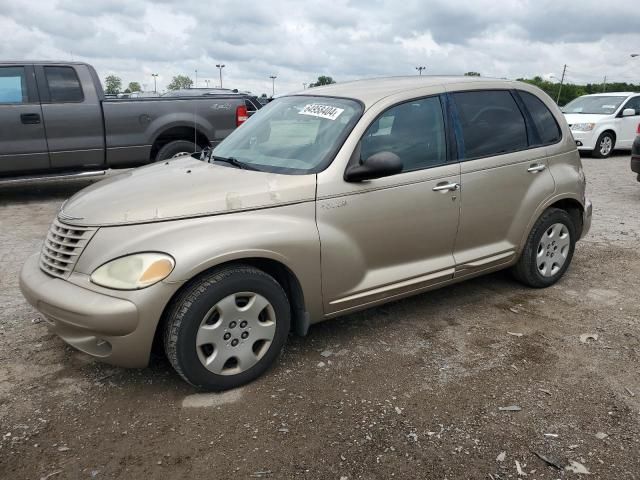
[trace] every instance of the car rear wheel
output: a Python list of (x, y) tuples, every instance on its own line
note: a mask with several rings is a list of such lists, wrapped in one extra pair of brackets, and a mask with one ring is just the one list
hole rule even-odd
[(177, 156), (190, 155), (200, 150), (200, 148), (194, 143), (190, 141), (180, 140), (175, 140), (166, 144), (160, 149), (156, 155), (155, 162), (169, 159)]
[(248, 266), (234, 266), (215, 271), (193, 281), (174, 301), (169, 309), (164, 334), (165, 352), (174, 369), (190, 384), (206, 390), (222, 390), (237, 387), (253, 380), (265, 372), (278, 356), (284, 345), (290, 328), (290, 306), (285, 292), (274, 278), (262, 271)]
[(511, 270), (517, 280), (526, 285), (535, 288), (544, 288), (555, 284), (563, 275), (571, 263), (576, 241), (576, 230), (572, 220), (568, 213), (560, 209), (552, 208), (545, 211), (535, 224), (530, 233), (518, 263)]
[(606, 158), (610, 156), (613, 151), (615, 143), (614, 138), (612, 134), (608, 132), (604, 132), (598, 137), (595, 148), (593, 151), (593, 156), (597, 158)]

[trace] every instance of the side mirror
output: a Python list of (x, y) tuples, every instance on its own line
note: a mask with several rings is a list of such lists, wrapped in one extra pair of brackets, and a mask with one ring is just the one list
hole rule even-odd
[(623, 118), (624, 117), (629, 116), (635, 116), (636, 114), (636, 110), (632, 108), (625, 108), (622, 113)]
[(402, 171), (403, 167), (402, 161), (395, 153), (384, 151), (375, 154), (369, 157), (359, 164), (351, 165), (345, 172), (344, 179), (348, 182), (357, 182), (379, 178), (393, 175)]

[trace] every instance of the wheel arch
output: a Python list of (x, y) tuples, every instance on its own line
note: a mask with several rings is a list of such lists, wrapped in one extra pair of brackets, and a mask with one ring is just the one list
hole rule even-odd
[(165, 145), (172, 141), (179, 140), (183, 140), (192, 142), (195, 140), (197, 145), (202, 148), (206, 147), (210, 144), (210, 140), (202, 130), (197, 128), (192, 125), (180, 124), (176, 124), (164, 129), (157, 134), (153, 140), (151, 149), (150, 150), (149, 161), (153, 162), (160, 149)]
[(585, 208), (582, 202), (575, 197), (570, 195), (564, 195), (562, 196), (556, 196), (550, 199), (539, 207), (529, 222), (520, 243), (518, 254), (516, 258), (518, 258), (523, 250), (526, 242), (537, 220), (550, 208), (558, 208), (566, 211), (571, 217), (576, 228), (577, 238), (581, 238), (583, 227), (583, 216)]
[(597, 141), (600, 137), (602, 135), (606, 133), (608, 133), (612, 135), (613, 139), (613, 147), (611, 148), (615, 149), (615, 145), (617, 140), (617, 134), (614, 128), (611, 125), (605, 126), (602, 131), (601, 131), (596, 138), (596, 146), (595, 146), (597, 149)]
[(162, 353), (162, 336), (167, 320), (167, 315), (174, 302), (197, 279), (212, 272), (226, 267), (243, 265), (250, 266), (263, 271), (271, 276), (281, 285), (290, 301), (291, 313), (291, 326), (293, 331), (300, 336), (306, 335), (310, 324), (310, 316), (306, 309), (303, 289), (298, 278), (290, 268), (280, 261), (264, 257), (251, 256), (229, 260), (210, 266), (195, 274), (178, 289), (174, 293), (165, 306), (155, 331), (153, 345), (153, 352)]

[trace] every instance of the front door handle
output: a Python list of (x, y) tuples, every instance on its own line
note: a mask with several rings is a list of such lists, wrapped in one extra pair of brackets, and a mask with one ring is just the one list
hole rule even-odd
[(535, 163), (537, 164), (531, 164), (527, 170), (530, 173), (537, 173), (542, 171), (547, 167), (543, 164), (539, 164)]
[(25, 113), (20, 115), (21, 122), (24, 124), (38, 124), (41, 122), (41, 118), (39, 114), (35, 113)]
[(448, 182), (438, 183), (435, 187), (432, 188), (433, 191), (439, 192), (454, 191), (458, 189), (460, 185), (457, 183)]

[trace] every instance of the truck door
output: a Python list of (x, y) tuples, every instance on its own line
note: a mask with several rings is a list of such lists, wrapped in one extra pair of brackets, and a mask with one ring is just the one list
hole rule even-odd
[(31, 171), (49, 169), (49, 159), (41, 109), (38, 97), (33, 67), (29, 65), (9, 65), (0, 67), (0, 175), (11, 173), (27, 173)]
[(36, 75), (42, 106), (42, 110), (48, 143), (51, 168), (56, 169), (83, 168), (103, 168), (105, 164), (103, 115), (101, 103), (95, 85), (95, 80), (86, 65), (36, 65)]

